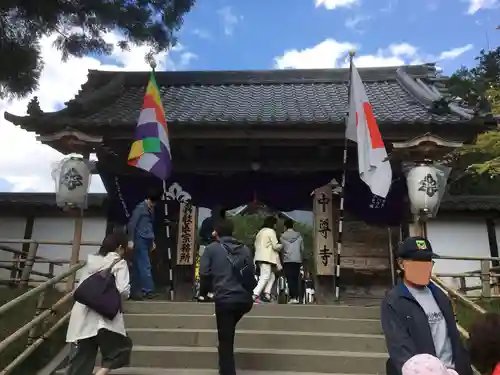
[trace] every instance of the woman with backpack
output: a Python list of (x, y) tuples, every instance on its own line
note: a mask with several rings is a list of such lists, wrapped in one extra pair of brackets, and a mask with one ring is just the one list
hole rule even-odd
[[(112, 318), (106, 318), (95, 310), (100, 310), (97, 305), (93, 309), (89, 307), (90, 303), (85, 304), (76, 301), (72, 309), (66, 337), (67, 342), (74, 344), (74, 349), (71, 353), (66, 375), (93, 375), (98, 350), (102, 358), (101, 367), (95, 375), (106, 375), (113, 369), (121, 368), (129, 364), (132, 343), (126, 333), (123, 316), (119, 305), (115, 311), (116, 315)], [(124, 233), (115, 232), (107, 235), (103, 241), (98, 253), (88, 256), (87, 263), (83, 269), (79, 284), (75, 292), (75, 301), (80, 300), (79, 296), (91, 298), (92, 290), (88, 290), (91, 281), (105, 283), (104, 277), (99, 280), (94, 279), (98, 273), (109, 272), (109, 276), (106, 280), (113, 280), (115, 289), (109, 292), (121, 295), (123, 299), (128, 298), (130, 293), (130, 280), (127, 262), (122, 258), (126, 255), (128, 239)], [(101, 307), (105, 310), (114, 309), (110, 305)], [(113, 303), (121, 303), (115, 299)]]

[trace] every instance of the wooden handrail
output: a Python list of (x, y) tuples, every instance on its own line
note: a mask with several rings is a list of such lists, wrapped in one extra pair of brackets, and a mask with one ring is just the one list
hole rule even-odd
[(432, 276), (432, 281), (449, 295), (460, 300), (462, 302), (468, 307), (481, 314), (485, 314), (487, 311), (483, 308), (469, 299), (465, 296), (449, 287), (439, 278), (435, 276)]
[(38, 295), (37, 311), (33, 319), (29, 322), (25, 324), (16, 331), (0, 342), (0, 353), (6, 349), (12, 344), (29, 333), (28, 344), (25, 350), (20, 354), (6, 367), (0, 371), (0, 375), (9, 375), (22, 363), (55, 332), (65, 324), (69, 320), (70, 312), (68, 312), (62, 317), (47, 331), (37, 338), (36, 331), (44, 321), (65, 304), (70, 301), (73, 295), (73, 291), (68, 292), (48, 309), (42, 309), (45, 292), (52, 288), (61, 281), (76, 274), (85, 264), (84, 261), (73, 266), (58, 276), (52, 278), (0, 307), (0, 317), (24, 301)]
[[(75, 241), (69, 240), (71, 241), (53, 240), (48, 240), (26, 239), (0, 238), (0, 243), (9, 244), (30, 244), (34, 243), (46, 245), (73, 245)], [(81, 241), (80, 246), (100, 246), (101, 244), (100, 242), (90, 241)]]
[(478, 261), (500, 261), (500, 257), (485, 257), (465, 256), (453, 256), (441, 255), (440, 254), (439, 259), (450, 260), (459, 260)]
[(57, 276), (47, 281), (25, 293), (11, 301), (1, 306), (0, 307), (0, 317), (6, 313), (11, 309), (16, 306), (20, 303), (43, 292), (69, 276), (76, 273), (79, 270), (86, 264), (81, 262), (68, 269), (68, 270)]
[[(2, 251), (10, 253), (21, 256), (26, 256), (27, 254), (26, 252), (12, 248), (8, 246), (0, 244), (0, 251)], [(60, 266), (64, 264), (59, 264), (58, 260), (50, 260), (47, 258), (39, 256), (35, 256), (35, 260), (38, 262), (43, 261), (48, 261), (55, 264)], [(19, 262), (26, 262), (26, 259), (20, 259), (16, 261)]]

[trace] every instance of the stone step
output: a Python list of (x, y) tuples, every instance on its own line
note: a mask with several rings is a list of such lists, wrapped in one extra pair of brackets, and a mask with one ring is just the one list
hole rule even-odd
[[(175, 369), (153, 368), (130, 367), (115, 370), (113, 370), (111, 374), (118, 375), (219, 375), (218, 370), (214, 369)], [(238, 375), (327, 375), (323, 373), (297, 372), (277, 371), (267, 371), (245, 370), (238, 370)], [(65, 375), (64, 370), (60, 370), (55, 374), (60, 375)], [(351, 375), (370, 375), (368, 374), (348, 374)], [(327, 374), (330, 375), (348, 375), (346, 374)]]
[[(375, 319), (318, 318), (294, 316), (264, 316), (250, 315), (244, 317), (239, 323), (237, 328), (241, 330), (280, 331), (313, 332), (342, 333), (381, 334), (382, 332), (380, 321)], [(216, 329), (215, 315), (205, 315), (185, 314), (181, 315), (163, 314), (125, 314), (125, 326), (128, 328), (157, 328), (161, 329), (182, 328), (197, 330), (202, 329)]]
[[(382, 353), (386, 351), (385, 341), (383, 335), (365, 334), (323, 333), (288, 331), (259, 331), (237, 330), (235, 341), (235, 348), (287, 349), (330, 350), (373, 352)], [(217, 331), (210, 329), (185, 329), (129, 328), (128, 333), (135, 345), (162, 346), (205, 347), (217, 347)]]
[[(379, 319), (380, 315), (380, 310), (378, 306), (372, 307), (337, 305), (291, 305), (269, 304), (254, 305), (249, 315), (268, 316), (289, 316), (316, 317), (364, 319)], [(124, 312), (133, 313), (166, 314), (185, 314), (210, 315), (214, 313), (214, 305), (210, 303), (182, 302), (146, 301), (134, 302), (136, 301), (130, 301), (125, 304)]]
[[(385, 374), (385, 363), (388, 355), (381, 353), (333, 351), (294, 350), (276, 349), (264, 349), (236, 348), (235, 352), (236, 368), (244, 370), (284, 371), (356, 374), (360, 373), (367, 374)], [(146, 367), (180, 369), (216, 369), (218, 365), (217, 348), (153, 346), (142, 346), (136, 345), (133, 350), (131, 362), (131, 367)]]

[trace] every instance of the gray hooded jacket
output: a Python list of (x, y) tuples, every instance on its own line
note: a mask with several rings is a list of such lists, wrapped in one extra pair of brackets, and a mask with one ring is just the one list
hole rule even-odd
[[(247, 292), (241, 284), (234, 272), (233, 267), (228, 259), (228, 250), (239, 261), (246, 261), (247, 264), (253, 264), (253, 260), (249, 248), (232, 237), (222, 237), (219, 241), (213, 242), (206, 247), (200, 260), (200, 289), (206, 290), (206, 283), (211, 283), (215, 294), (214, 299), (216, 304), (229, 304), (233, 303), (240, 304), (252, 303), (252, 298), (251, 293)], [(220, 243), (224, 243), (227, 248), (223, 247)]]
[(280, 236), (280, 241), (283, 246), (283, 263), (302, 263), (303, 259), (304, 246), (303, 241), (302, 235), (298, 232), (292, 229), (288, 229)]

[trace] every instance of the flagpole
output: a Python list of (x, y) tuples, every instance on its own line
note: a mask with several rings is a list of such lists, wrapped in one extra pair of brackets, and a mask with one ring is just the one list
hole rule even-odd
[[(167, 184), (166, 180), (163, 180), (163, 187), (164, 213), (164, 222), (165, 230), (167, 241), (167, 253), (168, 273), (169, 293), (169, 297), (172, 302), (175, 297), (174, 283), (173, 276), (172, 251), (170, 244), (171, 243), (170, 239), (171, 235), (170, 230), (170, 222), (168, 219), (168, 213), (169, 215), (168, 206)], [(149, 64), (152, 70), (152, 74), (154, 75), (157, 64), (153, 57), (150, 57)]]
[(163, 190), (164, 208), (165, 212), (164, 221), (167, 240), (168, 241), (167, 248), (167, 255), (169, 283), (169, 297), (171, 301), (174, 301), (175, 295), (173, 275), (172, 254), (172, 249), (170, 245), (171, 244), (170, 237), (170, 226), (168, 218), (168, 203), (167, 188), (167, 184), (165, 180), (163, 182)]
[[(345, 131), (344, 149), (343, 152), (343, 170), (342, 174), (340, 198), (338, 227), (337, 248), (337, 255), (335, 273), (335, 298), (338, 302), (340, 298), (340, 268), (343, 245), (343, 229), (344, 215), (345, 191), (347, 169), (348, 145), (347, 135)], [(348, 97), (348, 109), (346, 115), (346, 132), (348, 121), (350, 104), (351, 78), (353, 59), (355, 55), (355, 51), (351, 51), (349, 54), (349, 74)]]

